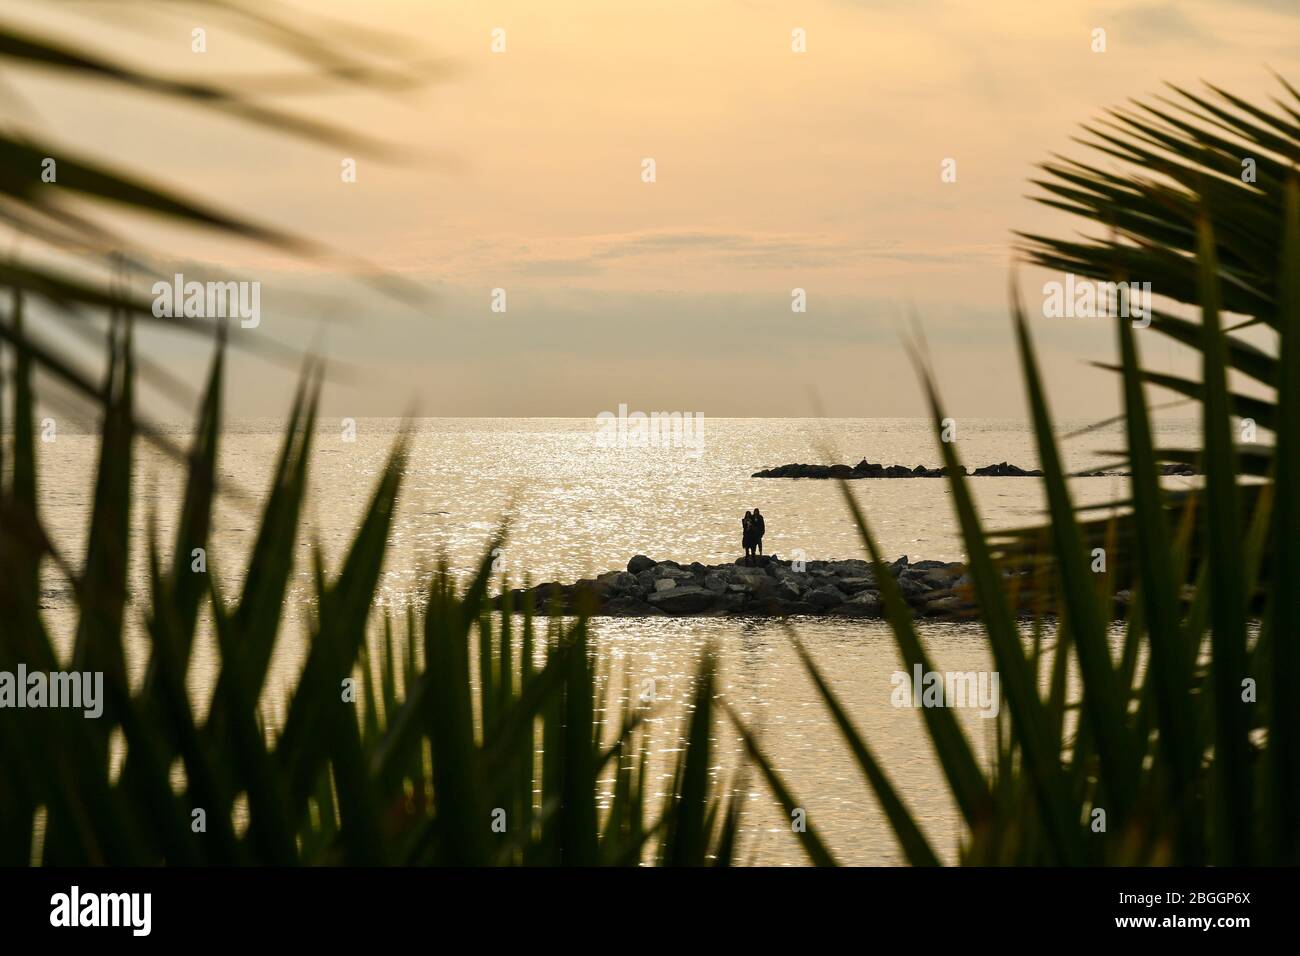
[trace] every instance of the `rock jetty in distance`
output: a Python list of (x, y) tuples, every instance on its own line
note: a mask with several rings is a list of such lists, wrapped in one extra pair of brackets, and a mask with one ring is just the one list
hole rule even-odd
[[(879, 463), (871, 463), (865, 458), (856, 465), (839, 464), (831, 465), (801, 464), (788, 464), (756, 472), (750, 477), (759, 478), (795, 478), (848, 479), (871, 478), (944, 478), (950, 471), (946, 468), (928, 468), (922, 465), (911, 467), (896, 464), (887, 466)], [(1042, 477), (1042, 470), (1027, 470), (1005, 462), (1000, 462), (970, 471), (963, 466), (959, 473), (970, 476), (1022, 477)]]
[[(799, 615), (870, 618), (882, 617), (882, 601), (872, 563), (860, 559), (790, 562), (773, 555), (758, 558), (755, 566), (746, 566), (744, 557), (723, 565), (685, 564), (638, 555), (629, 560), (626, 570), (609, 572), (571, 584), (548, 583), (509, 592), (512, 610), (520, 611), (529, 606), (540, 614), (555, 606), (561, 613), (574, 613), (581, 609), (594, 616), (750, 616), (779, 617)], [(922, 560), (911, 564), (905, 555), (889, 565), (889, 572), (915, 612), (929, 616), (962, 616), (974, 612), (974, 598), (963, 563)], [(496, 599), (502, 608), (504, 596)]]
[[(752, 473), (752, 478), (810, 478), (817, 479), (912, 478), (939, 478), (948, 476), (948, 468), (927, 468), (921, 464), (911, 467), (896, 464), (888, 466), (863, 459), (856, 465), (839, 464), (831, 465), (801, 464), (788, 464)], [(962, 466), (959, 473), (969, 477), (1042, 477), (1043, 473), (1040, 469), (1025, 469), (1004, 461), (970, 470)], [(1200, 474), (1192, 465), (1178, 463), (1169, 463), (1161, 466), (1160, 474), (1164, 476), (1191, 476)], [(1129, 477), (1130, 472), (1102, 471), (1074, 473), (1071, 477)]]

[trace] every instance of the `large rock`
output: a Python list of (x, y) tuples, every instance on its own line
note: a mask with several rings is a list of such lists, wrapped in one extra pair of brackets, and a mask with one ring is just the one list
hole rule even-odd
[(648, 600), (651, 605), (669, 614), (675, 615), (700, 613), (712, 609), (719, 602), (719, 596), (714, 592), (701, 587), (686, 586), (675, 587), (649, 595)]
[(716, 611), (729, 612), (735, 612), (739, 613), (743, 612), (747, 602), (748, 596), (742, 593), (735, 593), (728, 591), (719, 596), (718, 603), (716, 607)]
[(657, 562), (647, 556), (638, 554), (628, 561), (626, 570), (630, 573), (635, 575), (655, 567)]
[(709, 571), (704, 576), (704, 587), (709, 590), (719, 593), (726, 591), (729, 582), (727, 577), (724, 573), (717, 571)]
[(838, 586), (842, 589), (849, 592), (856, 592), (875, 587), (876, 583), (874, 576), (863, 576), (859, 577), (844, 577), (838, 578)]
[(623, 593), (637, 588), (637, 579), (635, 575), (626, 571), (612, 571), (598, 576), (596, 580), (607, 585), (616, 593)]
[(740, 567), (733, 570), (731, 577), (731, 583), (733, 587), (740, 586), (745, 592), (753, 594), (767, 594), (775, 587), (775, 579), (767, 575), (762, 569)]
[(826, 585), (810, 589), (803, 599), (814, 607), (827, 608), (845, 603), (845, 594), (834, 586)]
[(656, 580), (667, 578), (678, 582), (691, 580), (695, 577), (691, 572), (682, 568), (674, 562), (661, 562), (654, 567), (653, 570)]
[(795, 601), (799, 600), (802, 592), (797, 583), (791, 578), (784, 578), (779, 581), (775, 591), (775, 596), (779, 599), (785, 601)]
[(1028, 470), (1003, 462), (978, 468), (973, 472), (973, 476), (980, 477), (984, 476), (1005, 477), (1042, 477), (1042, 470)]
[(568, 588), (564, 589), (564, 594), (570, 606), (576, 606), (576, 602), (583, 602), (590, 607), (597, 607), (613, 594), (613, 588), (610, 583), (592, 579), (581, 579)]
[(897, 581), (900, 589), (907, 598), (912, 599), (925, 594), (934, 589), (934, 583), (929, 580), (926, 572), (913, 571), (909, 569), (901, 572), (898, 576)]
[(863, 591), (856, 594), (837, 607), (832, 612), (838, 615), (860, 617), (877, 617), (881, 615), (883, 608), (883, 603), (878, 592), (872, 591)]
[(787, 478), (830, 478), (831, 466), (802, 464), (789, 464), (754, 473), (751, 477)]
[(924, 573), (924, 579), (931, 587), (942, 589), (949, 589), (960, 576), (960, 572), (956, 572), (945, 569), (940, 569), (929, 571)]

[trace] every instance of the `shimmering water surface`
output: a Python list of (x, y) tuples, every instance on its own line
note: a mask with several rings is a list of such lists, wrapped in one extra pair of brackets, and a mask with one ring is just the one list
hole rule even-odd
[[(516, 579), (573, 581), (623, 566), (633, 554), (709, 563), (733, 560), (740, 552), (739, 518), (756, 505), (766, 516), (765, 550), (786, 557), (798, 549), (810, 559), (861, 557), (861, 548), (835, 482), (749, 478), (752, 471), (789, 462), (821, 462), (832, 461), (938, 466), (940, 457), (928, 424), (917, 420), (709, 419), (697, 447), (601, 447), (592, 419), (424, 419), (416, 422), (401, 506), (393, 528), (379, 602), (397, 609), (420, 596), (428, 569), (443, 555), (460, 574), (474, 565), (504, 514), (513, 515), (503, 568)], [(611, 706), (617, 706), (624, 687), (652, 681), (661, 703), (655, 723), (656, 766), (666, 779), (699, 651), (711, 642), (719, 651), (722, 693), (761, 732), (764, 745), (819, 831), (844, 863), (895, 864), (902, 860), (882, 814), (777, 624), (763, 619), (598, 619), (594, 643), (611, 669)], [(955, 814), (917, 711), (892, 707), (890, 677), (901, 665), (891, 636), (880, 622), (803, 619), (798, 630), (940, 853), (952, 859), (960, 835)], [(283, 633), (263, 700), (269, 722), (277, 721), (302, 659), (304, 622), (311, 598), (308, 542), (318, 539), (333, 567), (344, 550), (401, 425), (396, 419), (361, 419), (350, 443), (338, 421), (323, 421), (315, 438), (311, 496)], [(256, 515), (280, 447), (282, 421), (234, 421), (222, 438), (220, 474), (249, 498), (222, 502), (208, 561), (227, 593), (235, 592), (256, 531)], [(944, 480), (879, 478), (852, 483), (887, 554), (915, 559), (963, 559)], [(94, 437), (66, 427), (53, 442), (41, 445), (42, 510), (58, 547), (76, 556), (84, 545), (97, 447)], [(177, 469), (157, 452), (143, 448), (137, 473), (133, 586), (144, 597), (143, 531), (149, 513), (156, 512), (160, 541), (169, 542), (177, 504)], [(792, 865), (804, 860), (789, 826), (756, 775), (750, 774), (743, 861)], [(1036, 468), (1032, 439), (1022, 423), (985, 420), (958, 423), (958, 446), (968, 467), (1003, 461)], [(1024, 525), (1041, 517), (1039, 481), (982, 477), (971, 484), (988, 527)], [(921, 630), (941, 670), (987, 671), (990, 657), (977, 627), (926, 623)], [(68, 646), (75, 620), (67, 584), (46, 571), (45, 611), (58, 640)], [(1107, 463), (1100, 451), (1122, 447), (1122, 434), (1112, 429), (1064, 443), (1068, 468), (1078, 469)], [(218, 664), (213, 642), (201, 635), (190, 675), (191, 687), (206, 701)], [(1124, 496), (1124, 478), (1075, 479), (1077, 501), (1098, 502)], [(718, 725), (715, 775), (730, 783), (740, 744), (730, 725)], [(981, 750), (990, 742), (994, 722), (965, 709), (959, 713), (973, 743)], [(132, 639), (131, 664), (137, 675), (145, 660), (139, 636)], [(187, 429), (177, 425), (170, 437), (187, 444)], [(1162, 427), (1167, 434), (1189, 429), (1175, 422)]]

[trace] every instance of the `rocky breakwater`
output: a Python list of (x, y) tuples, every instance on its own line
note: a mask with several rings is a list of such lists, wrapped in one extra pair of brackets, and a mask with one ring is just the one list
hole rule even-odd
[[(863, 459), (856, 465), (839, 464), (831, 465), (799, 464), (788, 464), (752, 473), (751, 478), (807, 478), (830, 479), (892, 478), (941, 478), (949, 474), (948, 468), (928, 468), (922, 465), (910, 467), (896, 464), (888, 466)], [(1042, 477), (1042, 470), (1028, 470), (1003, 462), (977, 468), (971, 471), (962, 466), (960, 474), (976, 477)]]
[[(554, 607), (566, 614), (583, 609), (596, 616), (776, 616), (809, 615), (868, 618), (882, 616), (882, 601), (874, 569), (868, 561), (858, 559), (796, 562), (784, 561), (774, 555), (760, 558), (755, 566), (746, 566), (742, 557), (732, 564), (712, 565), (659, 561), (640, 554), (629, 561), (626, 570), (609, 572), (570, 584), (548, 583), (510, 592), (510, 606), (517, 612), (529, 606), (540, 613)], [(918, 613), (930, 616), (962, 616), (973, 612), (973, 595), (963, 564), (921, 560), (911, 564), (905, 555), (888, 567), (908, 602)], [(504, 606), (504, 596), (498, 598), (498, 607)]]
[[(949, 475), (948, 468), (928, 468), (922, 465), (910, 467), (897, 464), (888, 466), (863, 460), (856, 465), (839, 464), (827, 465), (792, 463), (752, 473), (752, 478), (802, 478), (825, 479), (901, 478), (940, 478)], [(1025, 469), (1005, 461), (969, 470), (962, 465), (958, 473), (970, 477), (1042, 477), (1043, 473), (1040, 469)], [(1195, 476), (1201, 474), (1193, 465), (1179, 463), (1167, 463), (1159, 466), (1158, 471), (1161, 476)], [(1082, 478), (1093, 477), (1129, 477), (1132, 472), (1099, 470), (1073, 473), (1070, 477)]]

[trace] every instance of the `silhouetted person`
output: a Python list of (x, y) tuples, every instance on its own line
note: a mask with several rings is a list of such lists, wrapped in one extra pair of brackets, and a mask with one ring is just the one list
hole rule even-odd
[(765, 521), (758, 508), (755, 508), (752, 513), (751, 520), (751, 528), (753, 532), (753, 541), (757, 555), (761, 556), (763, 552), (762, 539), (765, 532)]
[(747, 511), (742, 519), (742, 545), (744, 550), (746, 566), (751, 564), (756, 544), (756, 537), (752, 512)]

